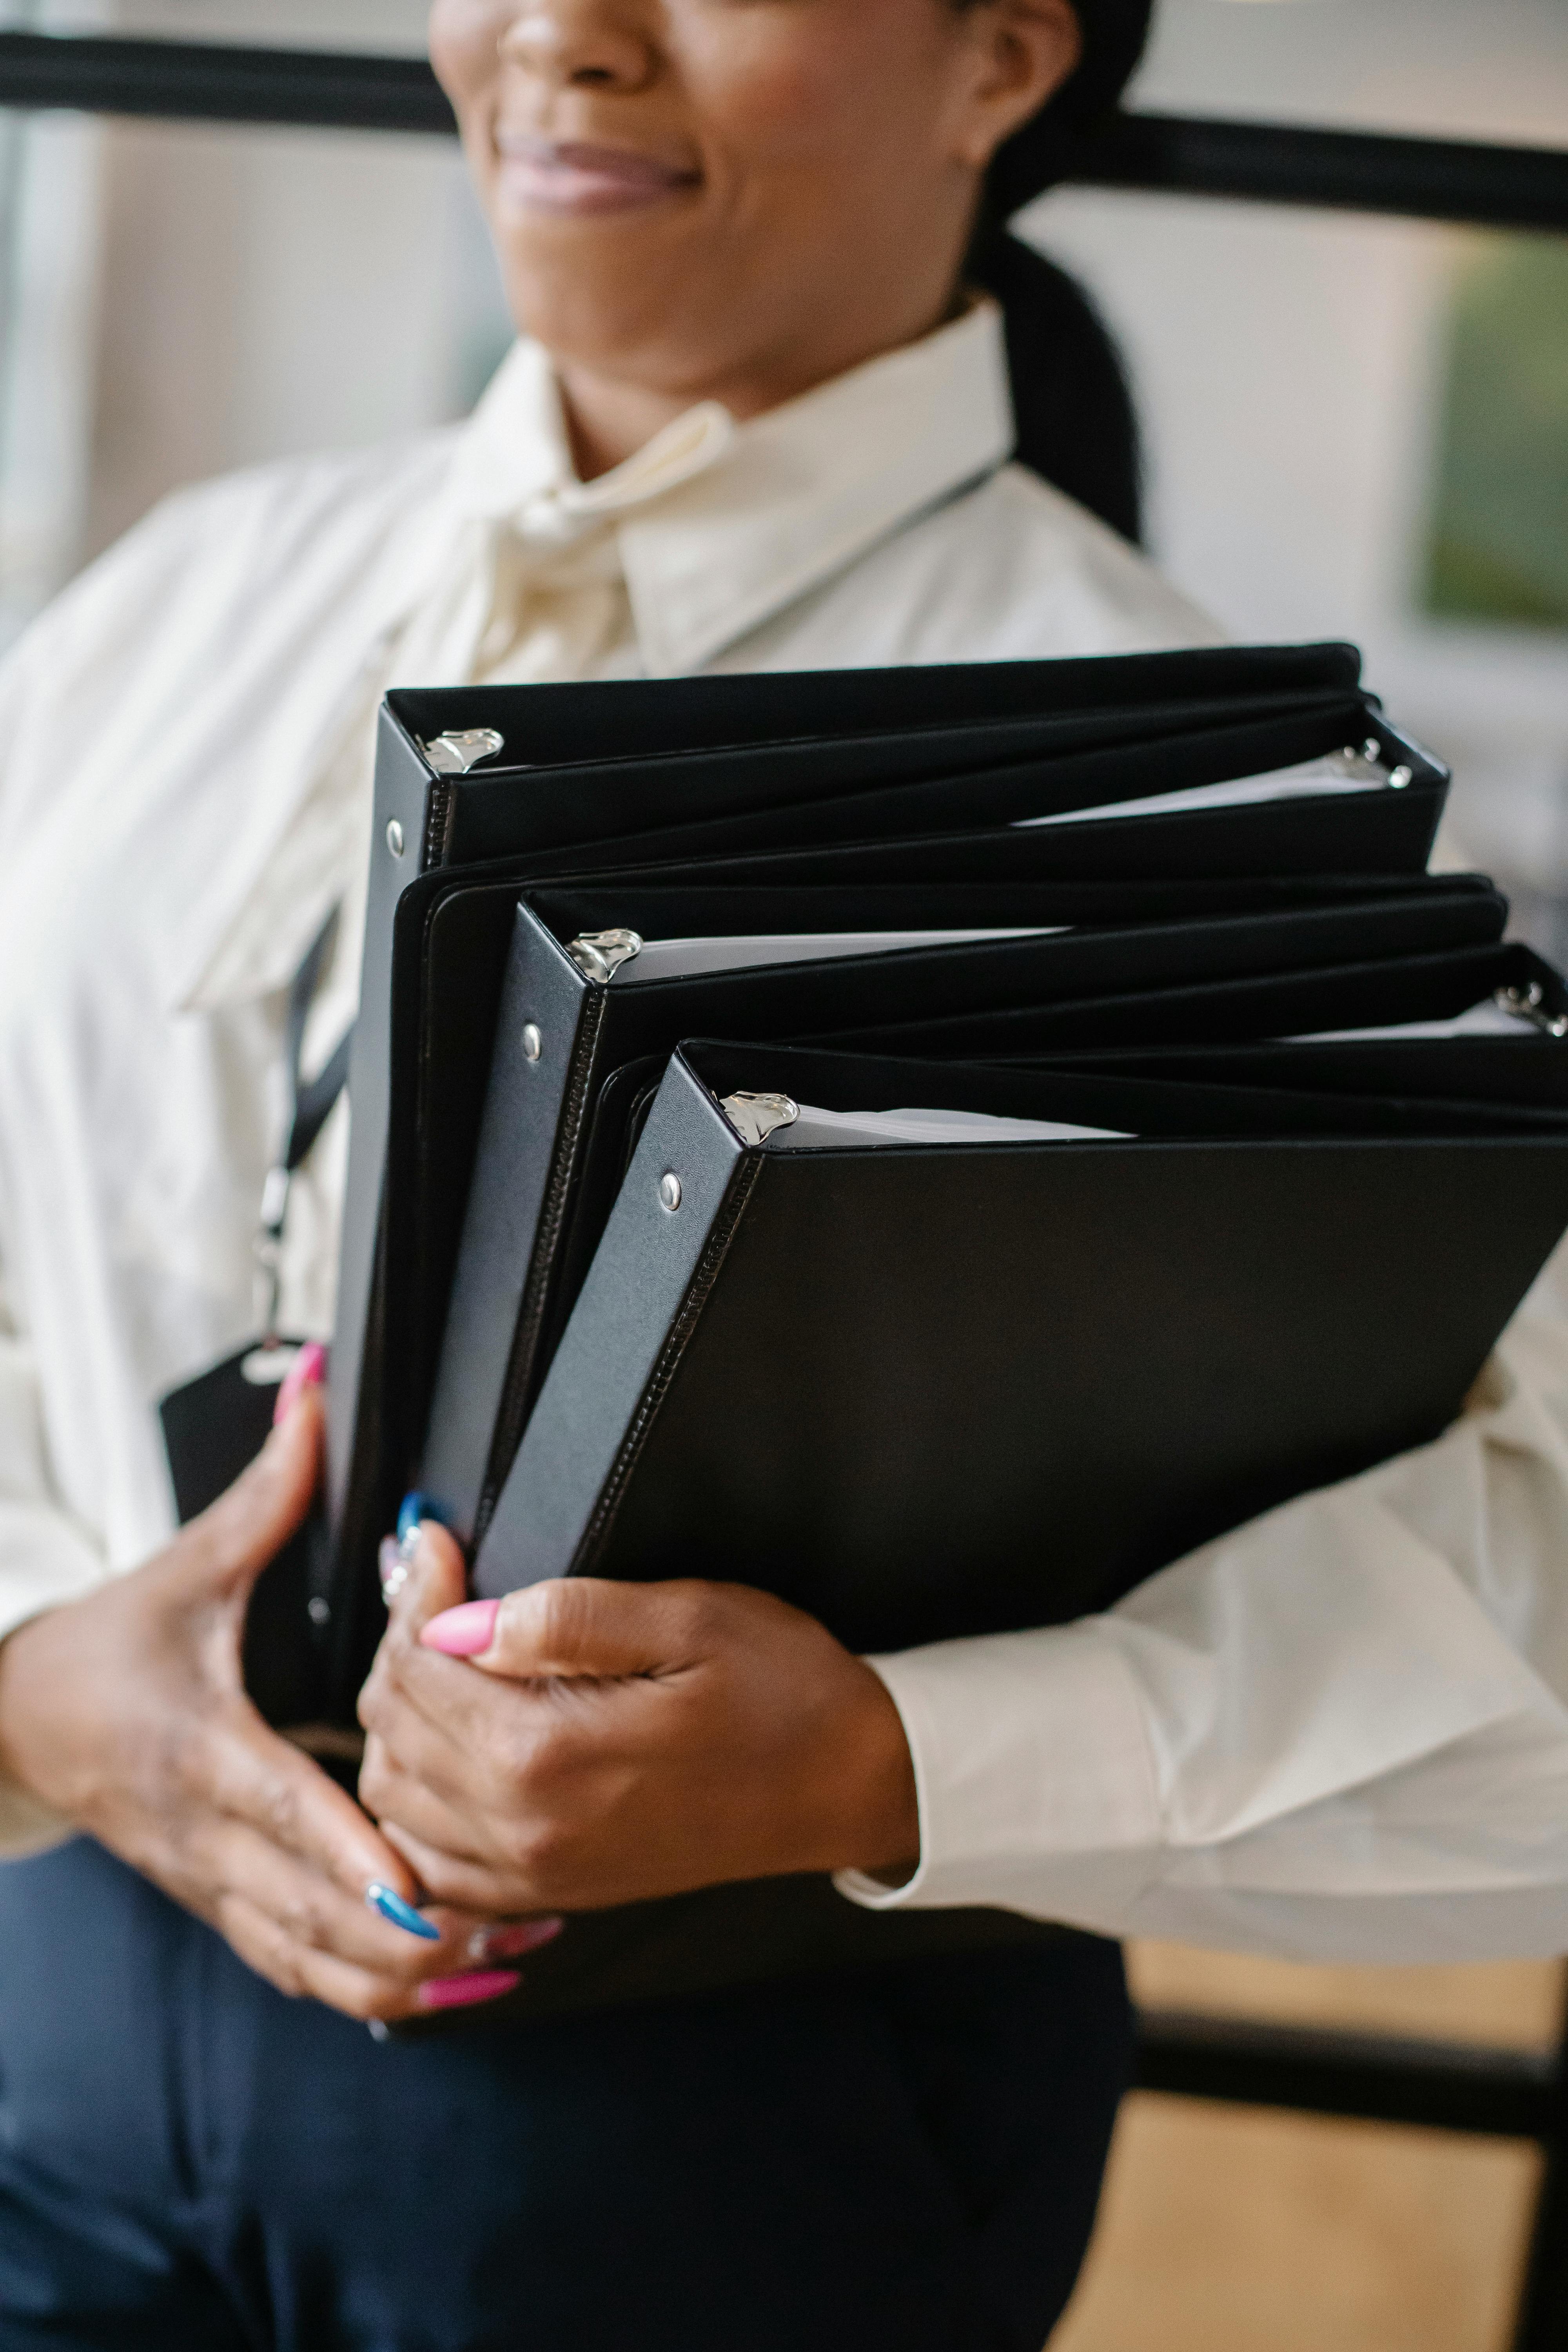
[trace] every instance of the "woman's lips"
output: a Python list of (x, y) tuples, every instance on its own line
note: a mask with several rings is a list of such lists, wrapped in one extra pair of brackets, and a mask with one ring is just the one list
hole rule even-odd
[(647, 205), (697, 184), (700, 175), (631, 149), (572, 142), (552, 142), (500, 132), (496, 136), (503, 184), (514, 200), (531, 208), (569, 215), (603, 214)]

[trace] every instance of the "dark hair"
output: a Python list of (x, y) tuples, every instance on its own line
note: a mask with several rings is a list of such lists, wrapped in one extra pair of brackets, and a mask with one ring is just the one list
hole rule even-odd
[(1005, 229), (1010, 216), (1061, 177), (1075, 136), (1114, 105), (1142, 53), (1153, 0), (1073, 0), (1083, 28), (1084, 54), (1079, 68), (1045, 108), (1000, 150), (989, 170), (982, 215), (965, 267), (968, 280), (992, 293), (1003, 308), (1016, 433), (1016, 459), (1091, 510), (1135, 544), (1142, 539), (1142, 458), (1136, 414), (1123, 365), (1111, 336), (1082, 288), (1067, 272)]

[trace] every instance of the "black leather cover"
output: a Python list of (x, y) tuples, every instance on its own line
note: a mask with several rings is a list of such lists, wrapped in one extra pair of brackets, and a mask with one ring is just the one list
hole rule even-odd
[[(759, 753), (653, 762), (608, 773), (609, 790), (595, 794), (591, 772), (574, 772), (553, 797), (529, 777), (529, 829), (537, 838), (528, 852), (536, 873), (584, 865), (583, 845), (594, 843), (595, 863), (640, 865), (655, 858), (699, 861), (767, 849), (782, 852), (972, 830), (978, 824), (1071, 832), (1070, 813), (1279, 767), (1374, 737), (1386, 761), (1411, 770), (1409, 790), (1444, 779), (1427, 757), (1388, 728), (1364, 701), (1336, 698), (1289, 718), (1194, 735), (1117, 740), (1105, 749), (1057, 755), (1047, 740), (1033, 761), (982, 770), (966, 767), (914, 783), (887, 782), (863, 792), (832, 789), (833, 767), (810, 745), (783, 800), (753, 805), (763, 793), (784, 789)], [(455, 782), (441, 835), (447, 856), (468, 864), (516, 855), (518, 778), (500, 774)], [(735, 806), (682, 819), (681, 804), (706, 801), (715, 769), (733, 767)], [(1320, 820), (1321, 834), (1332, 841), (1338, 815), (1332, 807)], [(1058, 826), (1029, 827), (1027, 820), (1051, 814), (1070, 820)]]
[[(1519, 972), (1496, 897), (1479, 879), (1423, 877), (1447, 776), (1362, 690), (1352, 649), (1309, 646), (933, 670), (395, 694), (383, 720), (340, 1320), (331, 1379), (338, 1705), (346, 1711), (383, 1621), (370, 1563), (416, 1460), (493, 1060), (520, 1024), (502, 994), (519, 900), (558, 944), (584, 928), (670, 932), (1067, 923), (1073, 937), (950, 960), (920, 999), (874, 969), (771, 975), (605, 999), (568, 1183), (558, 1150), (574, 1066), (531, 1073), (557, 1090), (479, 1176), (514, 1273), (468, 1299), (495, 1351), (517, 1324), (519, 1259), (532, 1255), (538, 1192), (560, 1219), (556, 1320), (594, 1260), (478, 1565), (489, 1590), (554, 1563), (638, 1575), (696, 1568), (775, 1583), (862, 1644), (1044, 1620), (1098, 1603), (1207, 1531), (1439, 1427), (1568, 1213), (1562, 1095), (1539, 1057), (1485, 1087), (1454, 1058), (1420, 1057), (1397, 1100), (1352, 1056), (1292, 1062), (1261, 1041), (1293, 1030), (1451, 1014)], [(531, 1964), (510, 2012), (528, 2016), (1049, 1932), (994, 1912), (872, 1919), (816, 1881), (778, 1881), (582, 1917)], [(1136, 1144), (800, 1154), (742, 1149), (708, 1088), (773, 1086), (847, 1108), (944, 1101), (1137, 1129)], [(1031, 827), (1016, 821), (1247, 774), (1369, 740), (1409, 777), (1401, 790)], [(437, 779), (418, 740), (485, 725), (507, 737), (505, 764)], [(547, 1017), (579, 1030), (585, 992), (556, 946)], [(684, 1195), (672, 1217), (643, 1180), (679, 1157)], [(868, 1044), (853, 1055), (763, 1043), (784, 1035)], [(669, 1048), (705, 1028), (753, 1045)], [(1012, 1071), (1005, 1062), (1067, 1055), (1071, 1070)]]
[[(626, 926), (649, 938), (952, 925), (984, 916), (973, 891), (955, 900), (934, 884), (917, 890), (640, 888), (635, 884), (531, 893), (517, 909), (485, 1104), (417, 1481), (467, 1541), (483, 1528), (486, 1501), (509, 1465), (570, 1297), (565, 1271), (584, 1260), (574, 1242), (584, 1150), (604, 1082), (619, 1066), (719, 1024), (756, 1039), (837, 1031), (852, 1007), (863, 1034), (896, 1020), (902, 1033), (968, 1007), (983, 1028), (1021, 1003), (1092, 993), (1112, 976), (1124, 988), (1167, 986), (1179, 980), (1331, 963), (1346, 954), (1495, 943), (1507, 916), (1504, 901), (1469, 877), (1455, 884), (1343, 905), (1277, 907), (1180, 921), (1099, 924), (1045, 936), (759, 967), (637, 984), (634, 965), (607, 985), (583, 976), (563, 950), (574, 932)], [(1016, 890), (989, 910), (992, 922), (1058, 922), (1063, 909), (1053, 892)], [(445, 1055), (438, 1028), (424, 1057), (434, 1087)], [(525, 1029), (538, 1040), (535, 1058), (521, 1050)], [(472, 952), (467, 928), (455, 942), (459, 956)], [(450, 1097), (435, 1122), (450, 1131)]]
[[(809, 1609), (862, 1650), (1068, 1619), (1105, 1605), (1160, 1565), (1229, 1525), (1437, 1433), (1568, 1219), (1568, 1112), (1443, 1097), (1446, 1076), (1470, 1083), (1462, 1061), (1425, 1056), (1430, 1100), (1212, 1082), (1085, 1068), (1033, 1072), (693, 1042), (668, 1067), (475, 1568), (478, 1589), (495, 1594), (549, 1573), (742, 1576)], [(792, 1879), (703, 1892), (575, 1918), (500, 2010), (520, 2021), (573, 2008), (689, 1996), (770, 1975), (892, 1964), (906, 1956), (1049, 1932), (995, 1911), (873, 1916), (852, 1910), (825, 1881)], [(1139, 1141), (789, 1151), (744, 1146), (714, 1099), (741, 1087), (845, 1109), (923, 1104), (1136, 1129)], [(622, 1130), (647, 1075), (628, 1068)], [(682, 1179), (677, 1212), (658, 1193), (667, 1171)]]
[[(272, 1430), (279, 1385), (246, 1378), (246, 1367), (262, 1353), (252, 1344), (162, 1399), (160, 1417), (179, 1521), (184, 1526), (214, 1504), (259, 1454)], [(313, 1584), (331, 1555), (323, 1517), (316, 1510), (267, 1568), (253, 1591), (246, 1616), (243, 1661), (246, 1691), (269, 1724), (288, 1727), (310, 1724), (321, 1716), (323, 1687), (321, 1645), (309, 1637), (308, 1602)]]
[[(742, 1576), (811, 1611), (857, 1649), (874, 1650), (1068, 1619), (1108, 1604), (1161, 1565), (1281, 1501), (1426, 1441), (1451, 1419), (1497, 1335), (1568, 1223), (1568, 1120), (1466, 1136), (1433, 1135), (1416, 1111), (1368, 1136), (1368, 1105), (1348, 1100), (1337, 1132), (1205, 1136), (1196, 1103), (1186, 1130), (1126, 1141), (799, 1150), (742, 1147), (705, 1085), (784, 1090), (828, 1108), (889, 1108), (916, 1100), (968, 1108), (966, 1074), (748, 1048), (693, 1048), (670, 1066), (475, 1565), (481, 1591), (578, 1570), (636, 1579)], [(1117, 1088), (1016, 1073), (1004, 1093), (1016, 1116), (1081, 1118), (1090, 1094), (1106, 1123), (1146, 1123), (1150, 1099)], [(664, 1171), (679, 1174), (685, 1197), (673, 1216), (658, 1202)]]
[[(1214, 648), (1210, 651), (1084, 661), (667, 681), (606, 687), (470, 688), (394, 694), (383, 717), (360, 1024), (350, 1080), (353, 1116), (339, 1310), (330, 1386), (329, 1485), (337, 1562), (329, 1591), (340, 1706), (346, 1711), (376, 1634), (374, 1550), (416, 1457), (493, 1034), (505, 942), (456, 906), (482, 874), (510, 885), (657, 865), (668, 882), (739, 880), (943, 883), (1271, 874), (1415, 877), (1426, 856), (1447, 784), (1442, 768), (1389, 724), (1363, 688), (1352, 647)], [(1410, 776), (1405, 790), (1018, 830), (1011, 819), (1210, 782), (1369, 740)], [(448, 1137), (429, 1118), (422, 1047), (430, 1000), (443, 996), (431, 942), (467, 922), (473, 955), (443, 1049), (472, 1108)], [(418, 746), (446, 729), (493, 725), (506, 737), (505, 761), (458, 779), (434, 776)]]
[[(879, 782), (966, 776), (1047, 755), (1072, 756), (1206, 730), (1279, 729), (1325, 710), (1359, 719), (1368, 711), (1354, 648), (1335, 646), (1218, 649), (1082, 660), (689, 678), (619, 685), (608, 697), (599, 686), (492, 687), (394, 693), (389, 706), (412, 738), (428, 740), (447, 729), (495, 728), (505, 738), (504, 761), (465, 778), (452, 791), (444, 855), (467, 861), (545, 846), (552, 832), (579, 841), (641, 828), (653, 810), (660, 824), (695, 822), (839, 796)], [(527, 773), (529, 802), (521, 839), (516, 776)], [(1324, 734), (1292, 758), (1327, 748), (1335, 738)], [(1368, 726), (1336, 740), (1361, 742)]]
[[(1215, 1085), (1329, 1091), (1392, 1100), (1440, 1097), (1481, 1117), (1487, 1106), (1568, 1109), (1568, 1038), (1521, 1026), (1516, 1034), (1430, 1037), (1303, 1038), (1165, 1047), (1153, 1054), (1135, 1045), (1107, 1053), (1091, 1048), (1051, 1058), (1053, 1067), (1090, 1067), (1130, 1076), (1161, 1076)], [(1539, 992), (1542, 1010), (1552, 1019), (1568, 1018), (1568, 992), (1560, 974), (1533, 951), (1515, 943), (1500, 950), (1491, 984)]]

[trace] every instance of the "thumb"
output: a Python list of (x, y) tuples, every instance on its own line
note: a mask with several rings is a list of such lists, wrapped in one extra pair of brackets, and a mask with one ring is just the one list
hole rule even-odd
[(321, 1477), (325, 1418), (319, 1387), (302, 1391), (253, 1463), (217, 1501), (185, 1528), (174, 1548), (183, 1570), (202, 1585), (221, 1584), (243, 1594), (295, 1534), (310, 1508)]
[(696, 1663), (710, 1645), (702, 1639), (701, 1628), (711, 1613), (700, 1606), (705, 1588), (690, 1581), (645, 1586), (585, 1577), (547, 1581), (512, 1592), (502, 1600), (471, 1602), (431, 1620), (419, 1637), (425, 1646), (467, 1659), (488, 1673), (517, 1680), (564, 1677), (604, 1679), (667, 1674)]
[[(416, 1634), (438, 1615), (453, 1613), (468, 1591), (467, 1560), (456, 1538), (437, 1521), (428, 1518), (423, 1520), (405, 1581), (389, 1602), (393, 1620)], [(389, 1556), (395, 1565), (400, 1556), (394, 1548)]]

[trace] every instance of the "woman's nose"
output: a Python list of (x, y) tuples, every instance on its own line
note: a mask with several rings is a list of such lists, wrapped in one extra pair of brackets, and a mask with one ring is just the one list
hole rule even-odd
[(635, 90), (646, 85), (657, 70), (657, 47), (643, 19), (648, 12), (637, 0), (530, 0), (512, 16), (500, 40), (501, 57), (561, 87), (601, 87), (616, 90)]

